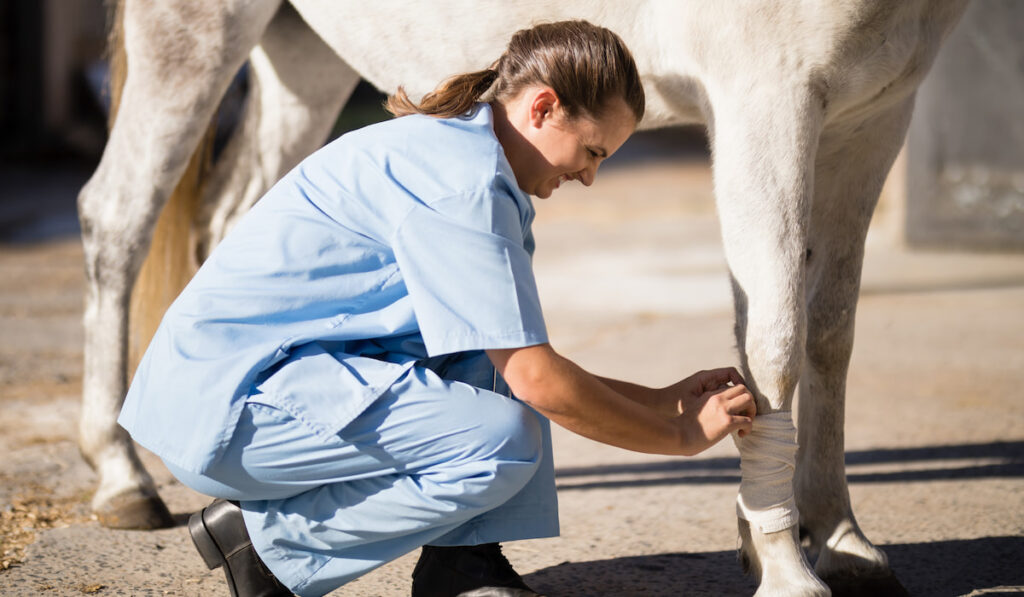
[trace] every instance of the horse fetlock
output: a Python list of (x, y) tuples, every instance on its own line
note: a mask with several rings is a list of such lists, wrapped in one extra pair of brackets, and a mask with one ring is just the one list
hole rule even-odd
[(751, 535), (751, 527), (748, 521), (738, 517), (739, 542), (738, 557), (743, 573), (752, 577), (755, 581), (760, 582), (761, 578), (761, 566), (757, 556), (758, 555), (754, 550)]
[(829, 538), (821, 544), (814, 571), (837, 592), (846, 593), (854, 587), (874, 586), (880, 583), (891, 590), (888, 594), (902, 594), (903, 589), (891, 571), (886, 554), (871, 543), (852, 520), (845, 520), (835, 528)]
[(143, 465), (132, 445), (119, 442), (112, 442), (105, 445), (99, 450), (92, 452), (90, 459), (99, 477), (99, 484), (93, 499), (94, 508), (111, 500), (116, 496), (132, 492), (141, 492), (147, 495), (156, 495), (155, 483)]
[(842, 572), (856, 572), (874, 569), (888, 571), (888, 560), (886, 554), (871, 543), (863, 534), (856, 523), (851, 518), (846, 518), (834, 527), (830, 535), (820, 546), (820, 555), (816, 563), (816, 570), (833, 573)]
[(126, 433), (121, 428), (107, 428), (119, 430), (108, 433), (86, 433), (92, 428), (87, 421), (83, 427), (79, 445), (83, 456), (98, 474), (99, 483), (92, 500), (92, 510), (101, 524), (110, 528), (133, 529), (148, 529), (165, 528), (174, 525), (173, 517), (159, 497), (153, 479), (145, 469)]
[(816, 576), (800, 547), (796, 526), (774, 533), (763, 533), (752, 527), (748, 521), (739, 518), (739, 528), (741, 543), (739, 556), (745, 572), (752, 575), (759, 582), (759, 587), (755, 595), (759, 597), (785, 596), (816, 597), (829, 597), (832, 593), (828, 586)]
[(174, 523), (172, 515), (159, 496), (152, 478), (143, 467), (134, 450), (127, 451), (117, 450), (112, 446), (102, 452), (95, 462), (100, 481), (92, 502), (92, 510), (101, 524), (109, 528), (130, 529), (154, 529), (172, 527)]

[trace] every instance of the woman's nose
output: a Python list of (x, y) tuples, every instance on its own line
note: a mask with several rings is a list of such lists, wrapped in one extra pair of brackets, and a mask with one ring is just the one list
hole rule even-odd
[(594, 166), (585, 168), (579, 172), (579, 178), (584, 186), (591, 186), (595, 179), (598, 166), (594, 164)]

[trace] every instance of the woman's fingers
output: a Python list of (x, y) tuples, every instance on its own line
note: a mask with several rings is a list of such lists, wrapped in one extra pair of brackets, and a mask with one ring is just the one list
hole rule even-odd
[(732, 430), (737, 431), (740, 437), (745, 437), (752, 429), (753, 419), (756, 415), (756, 404), (752, 395), (744, 385), (736, 385), (721, 393), (725, 401), (726, 412), (731, 415), (731, 424)]
[(728, 377), (729, 381), (735, 385), (745, 385), (745, 381), (737, 370), (733, 366), (725, 369), (726, 373)]
[(756, 414), (756, 403), (751, 393), (744, 387), (744, 391), (738, 395), (731, 399), (730, 412), (733, 414), (742, 414), (752, 419)]
[(712, 396), (720, 396), (722, 400), (726, 401), (730, 408), (730, 412), (743, 412), (751, 417), (755, 416), (756, 410), (753, 397), (749, 390), (743, 384), (716, 389), (705, 393)]
[(742, 438), (752, 429), (753, 419), (756, 415), (756, 407), (754, 399), (749, 390), (744, 385), (736, 385), (712, 392), (706, 393), (705, 398), (717, 400), (729, 421), (727, 433), (737, 431)]
[(735, 368), (731, 367), (708, 370), (701, 372), (700, 376), (702, 385), (705, 391), (716, 390), (731, 383), (735, 385), (739, 385), (743, 384), (743, 380)]
[(732, 431), (737, 431), (740, 437), (745, 437), (752, 429), (753, 419), (746, 416), (739, 416), (733, 415), (732, 418), (730, 433)]

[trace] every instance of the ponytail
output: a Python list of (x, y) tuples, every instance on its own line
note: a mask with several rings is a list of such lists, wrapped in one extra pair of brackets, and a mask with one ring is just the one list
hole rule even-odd
[(455, 117), (467, 113), (492, 85), (497, 78), (498, 72), (492, 68), (452, 77), (444, 81), (434, 91), (427, 93), (418, 104), (410, 100), (403, 88), (399, 87), (396, 93), (388, 98), (384, 107), (396, 117), (412, 114), (423, 114), (443, 118)]
[(621, 98), (631, 110), (638, 123), (644, 116), (645, 96), (634, 59), (619, 36), (607, 29), (579, 20), (542, 24), (514, 33), (504, 53), (490, 68), (449, 78), (417, 103), (410, 100), (401, 86), (385, 103), (386, 109), (396, 116), (419, 114), (448, 118), (465, 114), (489, 91), (491, 99), (500, 102), (513, 98), (528, 86), (538, 84), (549, 86), (555, 91), (569, 119), (581, 116), (600, 117), (613, 98)]

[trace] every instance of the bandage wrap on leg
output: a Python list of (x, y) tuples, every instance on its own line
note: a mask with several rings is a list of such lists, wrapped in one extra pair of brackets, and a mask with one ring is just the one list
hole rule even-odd
[(743, 438), (733, 435), (741, 456), (741, 467), (742, 477), (737, 503), (737, 515), (764, 533), (778, 532), (796, 525), (799, 519), (794, 497), (793, 482), (797, 446), (796, 431), (790, 412), (778, 412), (756, 416), (753, 420), (753, 430)]

